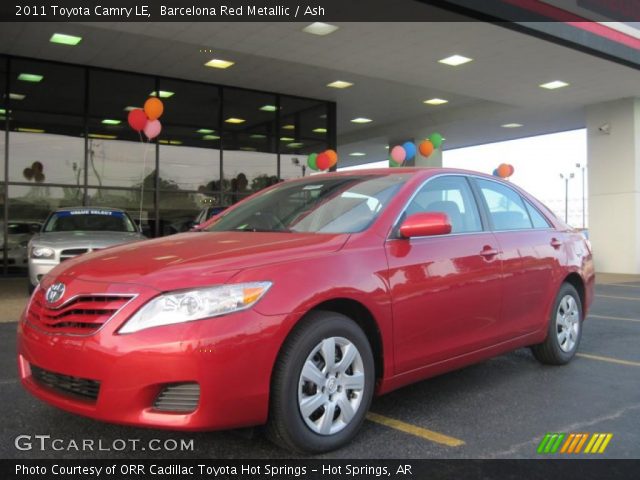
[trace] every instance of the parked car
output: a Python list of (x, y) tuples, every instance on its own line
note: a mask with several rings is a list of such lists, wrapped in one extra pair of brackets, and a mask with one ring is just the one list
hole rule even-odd
[(199, 225), (205, 222), (210, 219), (214, 216), (224, 211), (229, 207), (223, 206), (210, 205), (201, 209), (201, 210), (196, 217), (193, 223), (192, 227)]
[(31, 293), (43, 276), (60, 263), (79, 255), (113, 246), (146, 238), (140, 232), (138, 228), (125, 211), (110, 208), (75, 207), (73, 208), (61, 208), (51, 213), (46, 220), (40, 233), (33, 236), (29, 242), (28, 247), (29, 257), (28, 261), (29, 277), (28, 288)]
[[(41, 229), (42, 224), (38, 222), (29, 220), (13, 220), (8, 223), (8, 232), (7, 244), (4, 243), (4, 236), (0, 234), (0, 259), (6, 249), (7, 255), (7, 264), (10, 268), (14, 267), (21, 268), (27, 268), (27, 245), (30, 238)], [(0, 232), (4, 232), (4, 222), (0, 222)]]
[(354, 438), (375, 395), (528, 345), (542, 363), (560, 365), (571, 361), (580, 343), (583, 322), (593, 298), (594, 272), (589, 242), (521, 189), (494, 177), (459, 170), (398, 168), (318, 175), (275, 185), (233, 206), (194, 232), (119, 247), (66, 261), (43, 278), (19, 324), (18, 364), (22, 383), (33, 395), (60, 408), (107, 422), (187, 430), (225, 429), (265, 424), (269, 438), (288, 449), (318, 453), (337, 448)]

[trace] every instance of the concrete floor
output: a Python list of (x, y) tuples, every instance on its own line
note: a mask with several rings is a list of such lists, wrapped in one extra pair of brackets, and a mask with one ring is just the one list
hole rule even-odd
[[(578, 356), (569, 365), (561, 367), (543, 366), (534, 360), (527, 348), (398, 390), (375, 400), (371, 410), (374, 414), (351, 445), (319, 458), (540, 458), (535, 449), (546, 432), (612, 432), (613, 437), (606, 451), (600, 458), (640, 458), (640, 295), (640, 278), (599, 275), (595, 301), (590, 316), (586, 322)], [(25, 392), (16, 378), (15, 349), (15, 323), (0, 324), (0, 401), (4, 408), (1, 426), (0, 458), (164, 458), (168, 453), (141, 450), (80, 452), (76, 451), (19, 451), (14, 446), (15, 437), (22, 434), (43, 434), (64, 440), (100, 439), (109, 447), (115, 439), (140, 439), (141, 449), (152, 439), (193, 441), (194, 450), (169, 452), (171, 458), (292, 458), (291, 454), (274, 447), (259, 434), (249, 438), (236, 432), (182, 433), (108, 425), (66, 413), (42, 403)], [(12, 322), (26, 300), (24, 284), (10, 286), (14, 281), (1, 280), (0, 320)]]

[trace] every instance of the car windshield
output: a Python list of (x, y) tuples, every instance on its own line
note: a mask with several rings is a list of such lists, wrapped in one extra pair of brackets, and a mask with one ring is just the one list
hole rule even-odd
[(285, 183), (252, 198), (233, 209), (220, 215), (219, 219), (209, 226), (205, 231), (263, 231), (321, 233), (352, 233), (365, 230), (384, 209), (403, 183), (409, 178), (409, 174), (404, 174), (336, 176), (328, 176)]
[(116, 211), (99, 209), (81, 209), (77, 210), (63, 210), (55, 212), (48, 218), (44, 228), (44, 232), (97, 231), (126, 232), (136, 232), (136, 227), (126, 213), (120, 211)]

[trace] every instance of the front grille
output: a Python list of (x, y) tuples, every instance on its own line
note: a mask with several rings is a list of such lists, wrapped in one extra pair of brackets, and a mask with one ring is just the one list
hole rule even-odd
[(76, 377), (55, 373), (41, 368), (34, 365), (30, 365), (31, 373), (33, 380), (39, 384), (65, 394), (80, 397), (84, 399), (90, 399), (94, 401), (98, 398), (100, 386), (100, 382), (95, 380)]
[(89, 248), (78, 248), (74, 249), (66, 249), (61, 251), (60, 256), (60, 260), (61, 262), (77, 256), (85, 253), (89, 252)]
[(111, 295), (81, 295), (56, 308), (52, 308), (47, 305), (44, 296), (44, 289), (39, 289), (31, 302), (27, 315), (27, 321), (38, 328), (49, 333), (88, 335), (95, 332), (132, 298), (131, 296)]
[(193, 412), (198, 406), (200, 395), (200, 387), (198, 383), (180, 383), (165, 386), (154, 401), (154, 409), (162, 411), (181, 413), (186, 413)]

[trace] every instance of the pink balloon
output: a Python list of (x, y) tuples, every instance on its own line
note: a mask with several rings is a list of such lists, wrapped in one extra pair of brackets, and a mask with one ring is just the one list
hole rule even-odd
[(158, 136), (162, 130), (162, 126), (159, 120), (148, 120), (144, 128), (144, 132), (148, 139), (152, 139)]
[(401, 146), (396, 146), (392, 148), (391, 153), (391, 158), (397, 163), (401, 164), (405, 161), (406, 157), (406, 153), (405, 149)]

